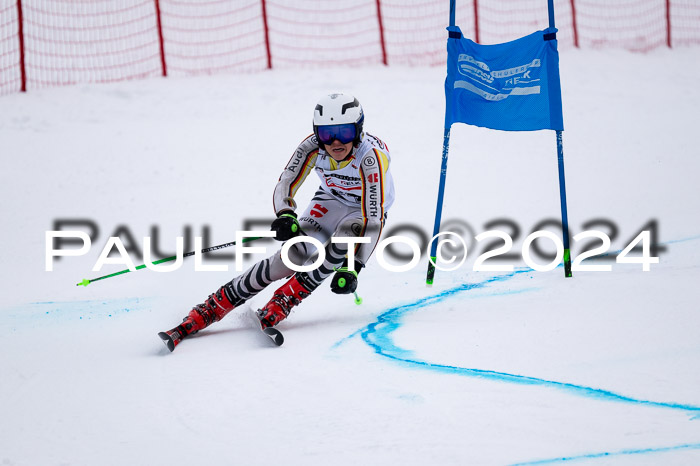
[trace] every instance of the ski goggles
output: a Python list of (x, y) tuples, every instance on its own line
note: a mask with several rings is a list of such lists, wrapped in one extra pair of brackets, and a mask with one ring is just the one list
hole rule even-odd
[(323, 144), (329, 145), (336, 139), (345, 144), (354, 141), (357, 136), (356, 125), (353, 123), (347, 123), (349, 124), (329, 125), (318, 126), (316, 129), (318, 139)]

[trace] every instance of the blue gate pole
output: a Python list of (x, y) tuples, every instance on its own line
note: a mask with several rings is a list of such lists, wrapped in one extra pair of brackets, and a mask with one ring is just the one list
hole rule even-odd
[[(440, 229), (442, 211), (447, 169), (449, 147), (450, 131), (451, 126), (448, 122), (446, 117), (444, 131), (441, 169), (434, 226), (433, 233), (433, 239), (439, 233)], [(438, 242), (436, 238), (431, 244), (430, 257), (426, 280), (426, 285), (432, 285), (434, 277)], [(450, 13), (449, 26), (454, 28), (455, 22), (456, 0), (450, 0)], [(446, 115), (448, 110), (449, 103), (446, 99)]]
[(449, 146), (450, 132), (450, 128), (446, 126), (444, 133), (441, 170), (440, 177), (434, 226), (433, 233), (433, 238), (435, 238), (431, 245), (430, 256), (426, 281), (426, 285), (432, 285), (434, 279), (438, 240), (434, 237), (439, 233), (440, 229), (444, 193), (446, 180)]
[[(562, 231), (564, 251), (564, 263), (565, 277), (572, 277), (571, 263), (570, 244), (566, 195), (564, 168), (562, 130), (556, 130), (557, 150), (559, 181), (562, 224)], [(555, 21), (553, 0), (548, 0), (549, 28), (555, 28)]]
[(562, 131), (557, 129), (556, 134), (557, 142), (558, 162), (560, 197), (562, 221), (562, 231), (564, 250), (564, 263), (565, 277), (572, 277), (571, 263), (570, 246), (568, 220), (565, 180), (564, 169), (563, 152)]

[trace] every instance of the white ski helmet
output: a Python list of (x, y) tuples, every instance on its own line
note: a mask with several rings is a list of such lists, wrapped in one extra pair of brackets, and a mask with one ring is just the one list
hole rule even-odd
[(336, 138), (342, 143), (354, 142), (352, 144), (358, 144), (362, 136), (364, 116), (362, 107), (357, 99), (351, 95), (339, 94), (330, 94), (320, 99), (315, 108), (313, 122), (314, 133), (320, 144), (331, 144)]

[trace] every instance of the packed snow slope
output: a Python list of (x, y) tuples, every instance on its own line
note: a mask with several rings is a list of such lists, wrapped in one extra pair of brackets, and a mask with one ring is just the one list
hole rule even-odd
[[(444, 69), (394, 68), (276, 71), (257, 74), (138, 81), (42, 90), (0, 98), (0, 265), (0, 400), (0, 465), (284, 464), (289, 465), (465, 465), (546, 464), (683, 465), (700, 464), (700, 208), (698, 130), (700, 48), (639, 54), (567, 50), (561, 57), (565, 128), (564, 142), (570, 235), (596, 229), (610, 236), (609, 259), (582, 263), (612, 266), (608, 272), (577, 272), (565, 279), (562, 266), (548, 272), (533, 271), (523, 262), (521, 247), (532, 230), (555, 231), (560, 212), (555, 135), (550, 131), (515, 134), (455, 124), (452, 131), (443, 218), (447, 229), (461, 232), (470, 250), (465, 264), (451, 272), (438, 272), (434, 286), (425, 286), (426, 259), (405, 273), (387, 271), (373, 258), (360, 276), (361, 306), (323, 286), (279, 325), (287, 340), (281, 348), (273, 347), (247, 323), (246, 312), (263, 305), (273, 292), (272, 286), (242, 308), (168, 352), (156, 334), (177, 324), (193, 306), (238, 273), (228, 248), (204, 264), (229, 267), (227, 271), (195, 271), (193, 257), (174, 272), (137, 271), (79, 287), (75, 283), (126, 268), (116, 263), (91, 271), (110, 236), (120, 236), (127, 247), (142, 249), (143, 237), (154, 237), (161, 251), (173, 253), (177, 236), (206, 236), (208, 245), (232, 242), (238, 229), (267, 227), (272, 216), (271, 195), (279, 174), (298, 142), (310, 133), (313, 107), (320, 96), (337, 90), (357, 95), (365, 108), (365, 128), (389, 144), (397, 194), (385, 232), (419, 238), (432, 232), (443, 140)], [(58, 258), (47, 272), (45, 235), (59, 220), (63, 230), (99, 228), (87, 255)], [(653, 233), (659, 262), (644, 273), (640, 264), (615, 263), (614, 258), (643, 228)], [(473, 271), (477, 256), (502, 244), (473, 237), (493, 228), (513, 236), (512, 257), (485, 263), (513, 267), (512, 271)], [(544, 265), (554, 246), (542, 238), (532, 259)], [(312, 174), (297, 197), (303, 207), (318, 184)], [(574, 242), (574, 256), (602, 243), (588, 239)], [(267, 241), (267, 255), (279, 245)]]

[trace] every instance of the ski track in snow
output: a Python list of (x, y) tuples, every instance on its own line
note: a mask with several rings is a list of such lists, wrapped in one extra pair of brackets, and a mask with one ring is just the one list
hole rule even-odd
[[(477, 283), (464, 283), (431, 296), (391, 308), (379, 315), (376, 321), (344, 338), (333, 345), (331, 349), (336, 349), (354, 337), (358, 336), (379, 355), (396, 362), (415, 368), (471, 377), (477, 377), (505, 383), (536, 385), (562, 390), (572, 395), (611, 402), (619, 402), (637, 405), (678, 410), (688, 413), (693, 420), (700, 420), (700, 406), (639, 399), (610, 391), (596, 388), (515, 374), (440, 364), (424, 360), (410, 358), (411, 351), (395, 345), (390, 335), (403, 326), (402, 320), (406, 314), (430, 306), (472, 290), (485, 288), (494, 283), (507, 281), (521, 274), (534, 272), (531, 268), (524, 267), (504, 275), (494, 276)], [(568, 457), (562, 457), (516, 463), (511, 466), (550, 464), (587, 459), (599, 459), (620, 456), (630, 456), (686, 450), (700, 449), (700, 443), (693, 443), (664, 447), (637, 449), (628, 449), (615, 452), (600, 452)], [(664, 245), (700, 240), (700, 234), (690, 237), (663, 242)], [(524, 288), (520, 290), (491, 293), (485, 297), (528, 292), (538, 288)], [(621, 251), (614, 251), (607, 254), (617, 254)], [(557, 268), (563, 268), (562, 263)]]

